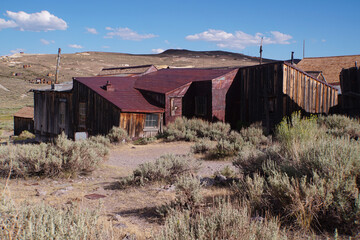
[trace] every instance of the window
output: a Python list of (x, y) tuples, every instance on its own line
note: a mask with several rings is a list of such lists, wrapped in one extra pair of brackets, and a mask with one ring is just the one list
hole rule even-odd
[(61, 101), (60, 99), (61, 102), (59, 104), (59, 126), (62, 128), (66, 127), (65, 126), (65, 119), (66, 109), (66, 105), (65, 101)]
[(196, 96), (195, 99), (195, 115), (201, 116), (205, 116), (207, 111), (206, 112), (207, 108), (207, 103), (206, 99), (207, 100), (206, 96)]
[(157, 128), (158, 126), (159, 115), (157, 114), (146, 114), (145, 124), (145, 128)]
[(86, 125), (86, 103), (84, 102), (80, 102), (79, 105), (79, 125), (80, 127), (84, 127), (85, 129)]

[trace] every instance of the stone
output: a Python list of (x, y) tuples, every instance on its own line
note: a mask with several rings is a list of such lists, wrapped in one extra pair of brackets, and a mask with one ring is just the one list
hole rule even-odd
[(35, 189), (36, 193), (36, 196), (44, 196), (48, 193), (47, 192), (39, 189)]

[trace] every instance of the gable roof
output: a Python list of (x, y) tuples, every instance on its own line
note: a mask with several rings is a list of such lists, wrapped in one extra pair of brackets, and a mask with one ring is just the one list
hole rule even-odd
[(210, 69), (188, 68), (177, 68), (175, 69), (164, 69), (138, 77), (138, 79), (135, 83), (134, 87), (138, 89), (160, 93), (166, 93), (192, 82), (203, 81), (209, 81), (222, 76), (230, 72), (235, 70), (237, 68), (226, 68)]
[(307, 72), (312, 71), (321, 71), (325, 78), (328, 83), (332, 84), (340, 81), (339, 77), (340, 73), (343, 68), (349, 68), (355, 66), (355, 61), (360, 62), (360, 55), (351, 55), (347, 56), (343, 56), (321, 57), (303, 58), (297, 65), (298, 67)]
[(24, 107), (18, 111), (14, 114), (14, 117), (18, 117), (25, 118), (33, 119), (34, 117), (34, 108), (32, 107)]
[[(116, 106), (123, 112), (142, 112), (146, 113), (159, 112), (164, 112), (164, 109), (155, 106), (150, 104), (142, 95), (138, 90), (134, 88), (134, 84), (137, 78), (131, 77), (78, 77), (73, 79), (85, 85), (101, 96), (103, 97)], [(106, 91), (103, 87), (108, 83), (106, 82), (110, 82), (114, 88), (114, 91)]]

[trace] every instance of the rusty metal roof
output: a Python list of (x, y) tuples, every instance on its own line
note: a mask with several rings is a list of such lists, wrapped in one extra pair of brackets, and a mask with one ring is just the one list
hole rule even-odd
[[(137, 78), (131, 77), (79, 77), (74, 79), (74, 81), (77, 81), (85, 85), (94, 91), (98, 94), (103, 97), (116, 106), (123, 112), (141, 112), (145, 113), (156, 112), (164, 112), (164, 109), (155, 106), (150, 104), (137, 89), (134, 88), (134, 84)], [(106, 91), (103, 87), (107, 84), (108, 80), (114, 88), (114, 91)]]
[(150, 91), (160, 93), (166, 93), (171, 91), (191, 82), (202, 81), (208, 81), (216, 78), (226, 74), (234, 70), (236, 68), (213, 68), (209, 69), (191, 68), (185, 68), (181, 69), (163, 69), (138, 77), (135, 83), (134, 87), (138, 89)]
[(18, 111), (14, 114), (14, 117), (18, 117), (25, 118), (33, 119), (34, 117), (34, 108), (32, 107), (24, 107)]

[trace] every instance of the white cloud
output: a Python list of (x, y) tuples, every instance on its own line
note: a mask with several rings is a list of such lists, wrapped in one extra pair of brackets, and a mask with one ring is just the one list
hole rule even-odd
[(98, 34), (97, 30), (94, 28), (88, 28), (87, 26), (86, 31), (87, 29), (87, 33), (96, 34)]
[(290, 44), (289, 40), (292, 39), (292, 36), (276, 31), (271, 31), (270, 36), (266, 36), (261, 33), (257, 33), (253, 35), (240, 31), (236, 31), (233, 35), (233, 33), (228, 33), (222, 30), (208, 29), (210, 30), (204, 32), (192, 35), (189, 35), (185, 37), (187, 40), (194, 41), (203, 41), (212, 42), (216, 43), (218, 47), (223, 48), (243, 49), (249, 46), (255, 46), (260, 44), (263, 37), (263, 44)]
[(321, 42), (326, 42), (326, 39), (322, 39)]
[(9, 51), (11, 52), (10, 53), (14, 54), (17, 53), (24, 52), (25, 50), (26, 49), (18, 48), (14, 50)]
[(12, 20), (8, 20), (0, 19), (0, 30), (6, 28), (13, 28), (17, 29), (21, 31), (41, 31), (62, 30), (66, 30), (68, 26), (65, 21), (55, 16), (44, 10), (44, 11), (29, 14), (25, 12), (21, 11), (17, 12), (6, 11), (6, 16)]
[(71, 48), (82, 49), (83, 47), (83, 46), (76, 44), (70, 44), (67, 46)]
[(151, 51), (154, 53), (159, 54), (165, 51), (164, 49), (159, 48), (157, 49), (152, 49)]
[(2, 29), (9, 28), (13, 28), (17, 26), (17, 25), (14, 21), (10, 20), (6, 21), (6, 20), (0, 18), (0, 30)]
[(102, 48), (106, 49), (110, 48), (110, 46), (102, 46)]
[(45, 39), (40, 39), (40, 42), (45, 45), (47, 45), (55, 43), (55, 41), (53, 40), (49, 41)]
[(104, 38), (111, 38), (118, 37), (124, 40), (127, 40), (140, 41), (144, 39), (147, 39), (157, 37), (156, 35), (152, 34), (140, 34), (128, 28), (116, 28), (106, 27), (105, 29), (109, 31)]

